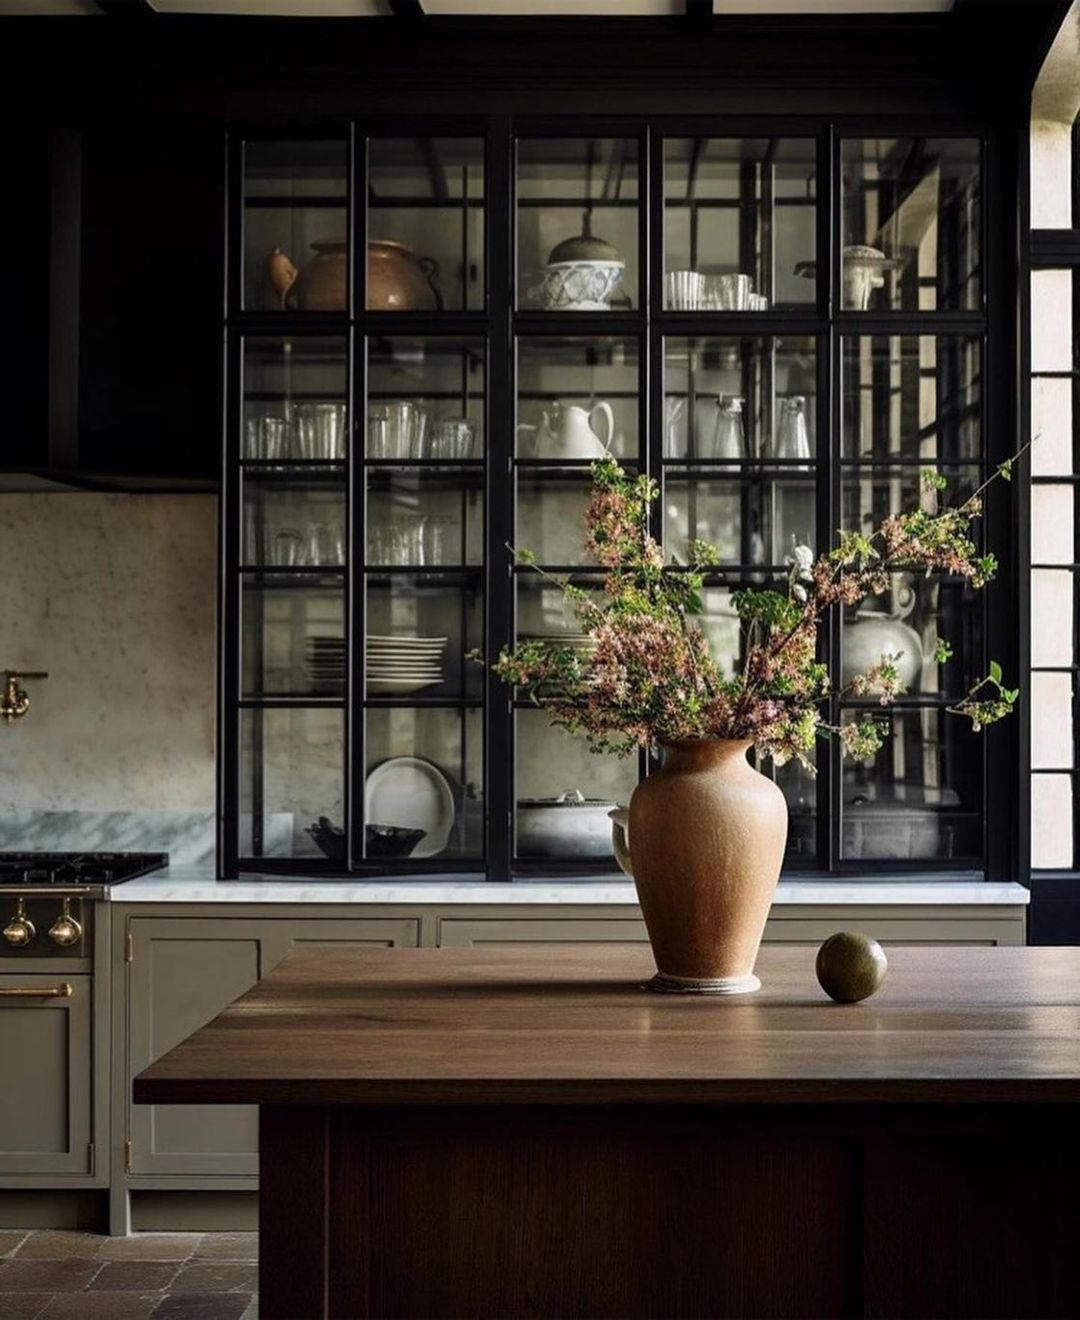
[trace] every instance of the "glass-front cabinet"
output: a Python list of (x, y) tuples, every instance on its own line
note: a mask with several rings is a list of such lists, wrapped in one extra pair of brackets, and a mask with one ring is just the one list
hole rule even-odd
[[(982, 410), (986, 351), (982, 141), (972, 137), (850, 136), (825, 123), (771, 137), (741, 134), (722, 122), (534, 124), (495, 122), (346, 126), (308, 136), (235, 137), (232, 148), (221, 652), (221, 872), (549, 874), (567, 876), (614, 872), (607, 811), (625, 802), (656, 754), (603, 759), (492, 678), (487, 665), (512, 640), (560, 637), (587, 654), (590, 644), (558, 590), (559, 579), (602, 594), (604, 573), (583, 545), (591, 463), (608, 453), (660, 483), (653, 529), (676, 572), (696, 538), (719, 549), (703, 593), (701, 625), (722, 666), (733, 671), (743, 659), (733, 594), (745, 586), (784, 585), (795, 546), (826, 550), (838, 528), (867, 529), (891, 512), (972, 494), (988, 474)], [(792, 812), (787, 865), (794, 872), (986, 870), (987, 745), (945, 711), (986, 668), (985, 601), (959, 580), (896, 573), (885, 590), (823, 631), (820, 650), (832, 673), (831, 722), (855, 720), (876, 701), (842, 697), (846, 680), (885, 653), (899, 654), (905, 693), (885, 718), (888, 740), (874, 762), (844, 761), (834, 743), (819, 744), (815, 768), (761, 766), (781, 784)], [(940, 496), (923, 475), (928, 467), (947, 482)]]

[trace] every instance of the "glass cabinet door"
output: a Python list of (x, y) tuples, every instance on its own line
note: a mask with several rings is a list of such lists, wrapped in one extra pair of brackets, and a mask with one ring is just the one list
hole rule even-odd
[(414, 858), (480, 859), (484, 852), (483, 668), (468, 656), (484, 645), (485, 340), (476, 336), (370, 336), (367, 345), (367, 405), (365, 439), (364, 647), (365, 767), (363, 854), (367, 860)]
[(545, 138), (520, 138), (517, 143), (516, 174), (518, 309), (558, 312), (604, 312), (640, 307), (639, 230), (639, 146), (636, 138)]
[(977, 311), (982, 306), (981, 195), (981, 143), (975, 138), (876, 138), (844, 140), (841, 147), (842, 207), (841, 291), (844, 310)]
[(368, 311), (415, 312), (483, 310), (484, 304), (484, 147), (481, 138), (370, 138), (367, 162), (367, 307)]
[(816, 145), (814, 139), (671, 138), (664, 142), (664, 306), (667, 310), (740, 312), (803, 307), (814, 304), (816, 287)]
[(296, 335), (247, 337), (242, 352), (242, 425), (239, 495), (241, 762), (240, 852), (249, 857), (322, 857), (337, 837), (344, 858), (344, 747), (347, 532), (346, 500), (348, 339)]
[(243, 147), (243, 272), (241, 298), (243, 310), (286, 313), (344, 311), (348, 304), (348, 143), (343, 139), (319, 141), (248, 140)]

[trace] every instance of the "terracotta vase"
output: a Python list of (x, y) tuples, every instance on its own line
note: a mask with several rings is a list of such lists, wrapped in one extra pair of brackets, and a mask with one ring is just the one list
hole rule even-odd
[(633, 874), (658, 971), (649, 988), (682, 993), (737, 994), (760, 988), (754, 965), (783, 860), (788, 822), (786, 801), (779, 787), (747, 762), (748, 740), (717, 740), (668, 745), (662, 769), (641, 781), (631, 797), (628, 819), (620, 812), (615, 818), (616, 853), (622, 865)]
[(437, 267), (432, 258), (417, 258), (410, 248), (401, 243), (388, 240), (370, 240), (367, 245), (367, 310), (399, 311), (408, 310), (437, 310), (441, 308), (441, 301), (436, 285)]

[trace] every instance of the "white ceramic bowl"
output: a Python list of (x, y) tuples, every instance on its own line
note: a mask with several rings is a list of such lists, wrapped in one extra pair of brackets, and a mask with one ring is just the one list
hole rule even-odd
[(572, 261), (548, 263), (539, 274), (538, 283), (529, 290), (531, 299), (546, 310), (571, 311), (604, 311), (610, 309), (610, 300), (618, 288), (625, 266), (623, 261), (595, 260), (576, 260)]
[(578, 792), (568, 792), (552, 799), (520, 799), (517, 805), (517, 850), (521, 856), (564, 857), (610, 857), (612, 853), (611, 826), (608, 814), (617, 804), (609, 801), (585, 798)]

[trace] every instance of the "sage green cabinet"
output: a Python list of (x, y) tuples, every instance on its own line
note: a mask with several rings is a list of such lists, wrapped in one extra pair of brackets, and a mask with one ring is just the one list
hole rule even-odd
[(0, 975), (0, 1178), (34, 1176), (87, 1177), (94, 1173), (92, 1078), (91, 978), (87, 975), (34, 973)]
[(279, 963), (294, 944), (360, 944), (380, 947), (417, 945), (418, 921), (411, 919), (250, 918), (213, 915), (209, 917), (130, 917), (127, 926), (127, 1166), (130, 1175), (246, 1177), (257, 1173), (257, 1110), (252, 1106), (132, 1105), (130, 1083), (136, 1074), (222, 1011)]

